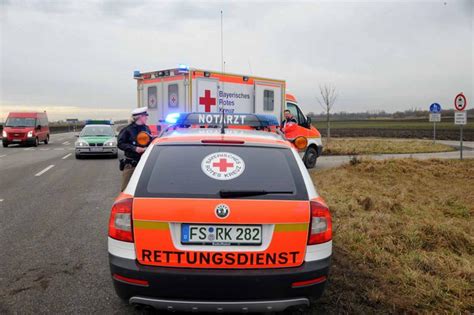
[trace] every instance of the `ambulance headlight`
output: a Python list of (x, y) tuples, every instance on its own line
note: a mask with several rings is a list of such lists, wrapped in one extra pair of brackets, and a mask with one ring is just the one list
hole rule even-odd
[(33, 131), (29, 131), (27, 134), (27, 137), (31, 138), (32, 136), (33, 138)]
[(3, 138), (7, 138), (7, 133), (4, 129), (2, 132), (2, 136)]
[(167, 123), (171, 124), (175, 124), (178, 120), (180, 116), (180, 114), (178, 113), (170, 113), (172, 114), (168, 114), (165, 120)]

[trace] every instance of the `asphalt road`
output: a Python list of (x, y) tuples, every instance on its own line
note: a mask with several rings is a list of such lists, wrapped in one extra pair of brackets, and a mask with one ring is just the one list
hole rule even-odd
[(75, 139), (73, 133), (52, 135), (50, 144), (46, 145), (42, 144), (36, 148), (16, 147), (0, 148), (0, 246), (1, 250), (0, 275), (0, 313), (130, 313), (135, 308), (123, 304), (115, 295), (109, 273), (107, 250), (107, 227), (110, 208), (119, 191), (121, 174), (118, 169), (117, 159), (95, 159), (75, 160), (73, 146)]
[[(52, 135), (50, 145), (42, 144), (36, 148), (18, 147), (0, 148), (0, 314), (63, 313), (104, 313), (108, 314), (137, 313), (143, 311), (125, 304), (116, 297), (109, 274), (107, 250), (107, 227), (110, 208), (119, 191), (121, 173), (116, 159), (94, 159), (76, 160), (74, 156), (74, 133)], [(318, 162), (317, 168), (333, 167), (348, 162), (349, 157), (322, 157)], [(457, 157), (459, 152), (419, 156), (422, 158), (435, 157)], [(467, 150), (465, 155), (474, 157), (474, 150)], [(385, 155), (377, 158), (394, 157)]]

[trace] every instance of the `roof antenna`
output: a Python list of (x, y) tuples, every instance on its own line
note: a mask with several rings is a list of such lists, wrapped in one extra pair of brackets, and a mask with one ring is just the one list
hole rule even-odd
[[(221, 63), (222, 75), (224, 75), (225, 69), (224, 55), (223, 36), (223, 12), (221, 9)], [(224, 102), (222, 102), (221, 111), (222, 111), (221, 134), (225, 134), (225, 117)], [(222, 80), (222, 85), (224, 88), (224, 84)]]

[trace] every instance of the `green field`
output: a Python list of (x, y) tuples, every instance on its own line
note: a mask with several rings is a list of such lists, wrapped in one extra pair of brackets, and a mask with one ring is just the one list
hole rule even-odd
[[(341, 129), (345, 128), (350, 129), (433, 129), (433, 123), (428, 122), (428, 119), (418, 120), (396, 120), (392, 119), (382, 120), (375, 120), (355, 120), (335, 121), (331, 121), (331, 128), (337, 129)], [(460, 126), (454, 125), (454, 120), (452, 117), (441, 120), (443, 121), (436, 124), (437, 129), (459, 129)], [(313, 121), (314, 126), (319, 129), (326, 128), (326, 121)], [(468, 118), (468, 124), (464, 126), (464, 129), (474, 129), (474, 120)]]

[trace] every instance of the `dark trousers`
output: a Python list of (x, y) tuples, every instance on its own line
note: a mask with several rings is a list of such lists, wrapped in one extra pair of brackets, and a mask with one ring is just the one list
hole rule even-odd
[(132, 175), (135, 169), (135, 167), (130, 164), (126, 164), (124, 167), (124, 169), (122, 172), (122, 180), (121, 191), (124, 191), (127, 186)]

